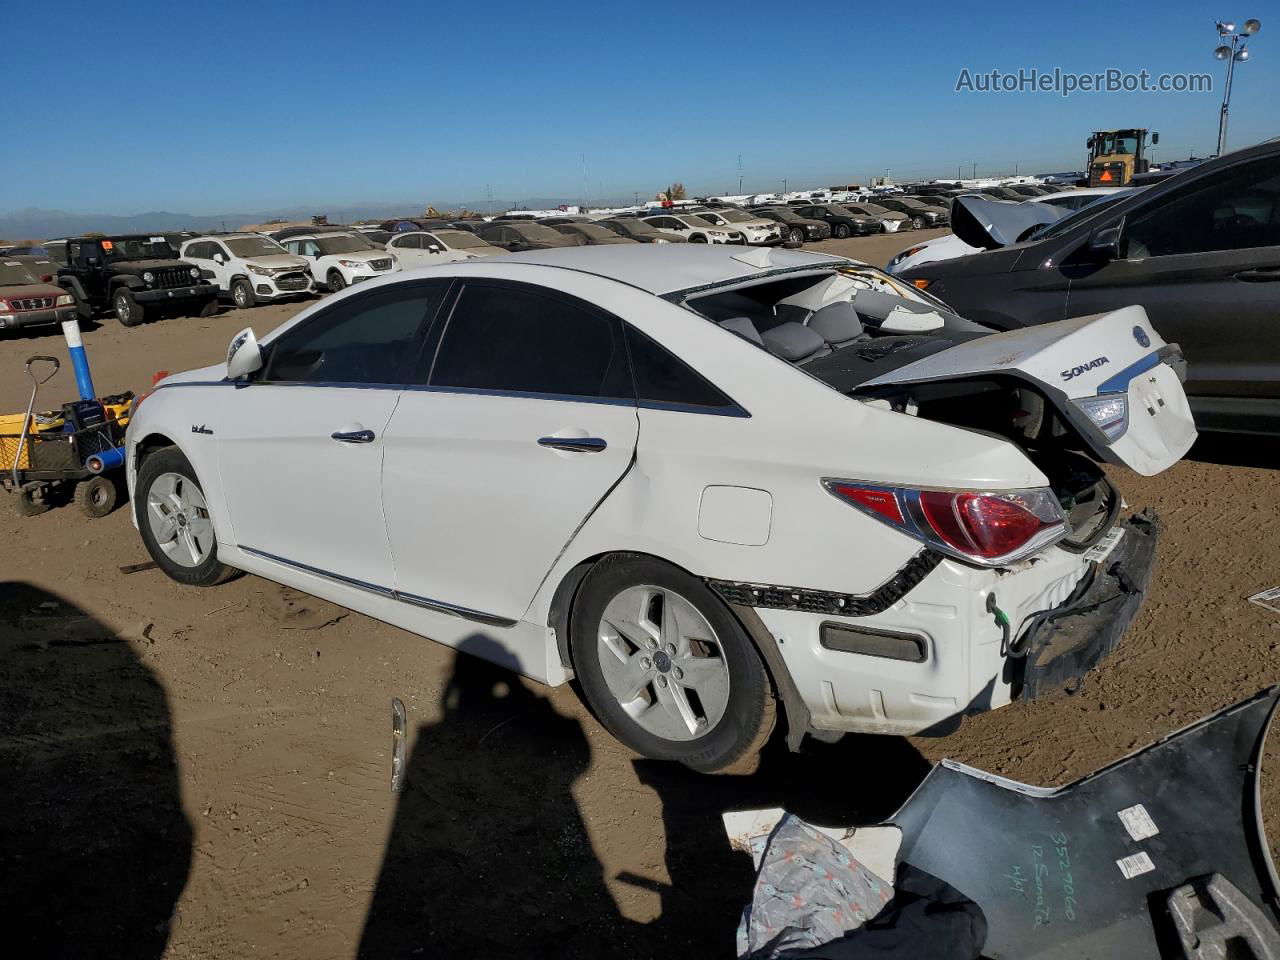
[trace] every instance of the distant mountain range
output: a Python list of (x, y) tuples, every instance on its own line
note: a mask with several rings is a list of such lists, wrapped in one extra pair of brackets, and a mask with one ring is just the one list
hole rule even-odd
[[(87, 232), (117, 233), (228, 230), (236, 230), (247, 224), (258, 224), (273, 220), (307, 220), (313, 215), (324, 214), (331, 223), (346, 223), (363, 219), (387, 219), (392, 217), (421, 215), (426, 206), (421, 200), (399, 204), (367, 203), (258, 211), (197, 214), (157, 211), (128, 215), (81, 213), (35, 208), (0, 213), (0, 239), (12, 241), (39, 240), (78, 235)], [(534, 209), (549, 209), (565, 203), (578, 203), (577, 199), (539, 197), (515, 201), (499, 199), (458, 202), (433, 201), (439, 210), (467, 209), (487, 213), (490, 208), (496, 213), (518, 206)], [(592, 201), (610, 204), (630, 203), (631, 197)]]

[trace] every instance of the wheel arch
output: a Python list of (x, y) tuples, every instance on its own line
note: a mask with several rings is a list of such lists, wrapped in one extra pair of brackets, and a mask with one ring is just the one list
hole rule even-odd
[(152, 431), (145, 436), (135, 444), (133, 456), (134, 460), (133, 467), (135, 472), (147, 457), (159, 450), (169, 447), (178, 447), (177, 443), (161, 431)]
[[(786, 742), (791, 750), (797, 750), (803, 738), (811, 729), (811, 713), (805, 704), (778, 648), (778, 642), (751, 607), (729, 603), (717, 596), (717, 601), (722, 603), (743, 629), (757, 650), (773, 688), (782, 703), (786, 727)], [(548, 610), (547, 625), (553, 632), (561, 665), (568, 671), (573, 671), (570, 637), (573, 608), (580, 588), (587, 575), (600, 564), (634, 558), (647, 558), (667, 565), (699, 580), (704, 578), (680, 565), (657, 555), (635, 550), (616, 550), (603, 552), (579, 561), (563, 574), (553, 593)]]

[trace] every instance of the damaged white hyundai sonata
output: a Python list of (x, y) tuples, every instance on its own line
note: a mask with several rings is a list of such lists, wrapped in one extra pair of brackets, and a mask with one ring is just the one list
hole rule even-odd
[(616, 737), (640, 753), (714, 771), (758, 750), (770, 733), (780, 701), (790, 744), (849, 731), (906, 734), (946, 730), (964, 716), (1072, 684), (1113, 649), (1137, 611), (1150, 577), (1158, 528), (1150, 515), (1121, 518), (1121, 497), (1096, 464), (1107, 460), (1149, 475), (1172, 465), (1195, 440), (1174, 345), (1163, 343), (1140, 307), (996, 334), (876, 269), (846, 259), (792, 251), (638, 245), (555, 250), (427, 268), (372, 281), (310, 307), (257, 343), (250, 329), (234, 337), (225, 363), (162, 379), (129, 424), (127, 464), (136, 524), (151, 556), (169, 576), (187, 585), (215, 585), (241, 569), (309, 592), (555, 685), (576, 677), (589, 706)]

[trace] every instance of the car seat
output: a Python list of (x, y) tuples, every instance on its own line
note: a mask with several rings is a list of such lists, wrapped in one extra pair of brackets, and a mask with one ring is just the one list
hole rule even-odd
[(864, 335), (863, 325), (852, 303), (845, 301), (838, 301), (822, 307), (809, 316), (805, 326), (819, 335), (830, 348), (838, 349), (855, 341)]
[(762, 334), (763, 346), (775, 355), (792, 363), (801, 364), (831, 352), (831, 348), (826, 342), (821, 334), (807, 326), (792, 321), (788, 321), (773, 327)]

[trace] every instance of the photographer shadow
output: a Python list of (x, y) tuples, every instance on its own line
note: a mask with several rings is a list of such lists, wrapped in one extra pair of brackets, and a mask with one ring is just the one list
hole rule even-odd
[(17, 958), (160, 957), (164, 952), (192, 858), (192, 829), (183, 811), (166, 692), (152, 671), (134, 653), (127, 640), (59, 596), (26, 582), (0, 582), (0, 831), (0, 901), (8, 918), (3, 931), (4, 954)]

